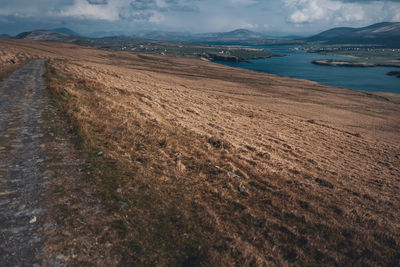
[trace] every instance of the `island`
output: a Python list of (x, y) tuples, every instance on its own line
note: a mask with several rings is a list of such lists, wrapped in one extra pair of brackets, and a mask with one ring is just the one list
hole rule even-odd
[(365, 62), (358, 62), (344, 61), (328, 59), (322, 59), (318, 60), (313, 60), (312, 63), (318, 65), (336, 66), (347, 67), (374, 67), (379, 65)]
[(349, 45), (317, 45), (313, 45), (303, 46), (302, 49), (307, 52), (326, 55), (343, 56), (349, 58), (337, 59), (320, 59), (312, 61), (313, 64), (322, 65), (356, 67), (375, 67), (379, 66), (392, 67), (400, 67), (400, 49), (396, 48), (389, 48), (369, 46), (359, 44)]
[(392, 72), (388, 72), (387, 75), (392, 76), (396, 76), (394, 77), (400, 78), (400, 71), (390, 71)]

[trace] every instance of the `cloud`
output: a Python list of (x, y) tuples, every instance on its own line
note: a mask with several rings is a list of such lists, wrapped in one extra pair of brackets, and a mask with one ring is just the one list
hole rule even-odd
[(199, 10), (196, 5), (192, 4), (200, 0), (130, 0), (128, 6), (120, 11), (119, 16), (121, 20), (135, 22), (146, 22), (155, 24), (159, 24), (167, 20), (173, 16), (181, 16), (185, 13), (192, 12), (198, 12)]
[(106, 0), (87, 0), (88, 3), (94, 5), (104, 5), (108, 4), (108, 1)]
[(130, 5), (133, 10), (143, 10), (163, 12), (175, 11), (188, 12), (198, 11), (196, 4), (199, 0), (131, 0)]
[[(345, 2), (350, 3), (358, 3), (363, 4), (373, 2), (384, 2), (386, 1), (370, 0), (333, 0), (336, 1), (342, 2), (347, 3)], [(400, 0), (387, 0), (387, 2), (400, 2)]]
[(98, 19), (105, 20), (114, 21), (118, 20), (119, 9), (118, 5), (113, 4), (109, 3), (99, 4), (99, 1), (95, 1), (96, 5), (91, 2), (95, 0), (86, 1), (88, 0), (76, 0), (73, 5), (62, 10), (58, 15), (65, 17), (76, 17), (83, 18)]
[(29, 17), (42, 16), (46, 16), (53, 12), (57, 12), (60, 9), (71, 4), (72, 0), (57, 1), (51, 0), (41, 0), (37, 1), (27, 0), (20, 0), (16, 1), (6, 0), (0, 0), (0, 15), (8, 16)]
[(386, 21), (393, 21), (399, 16), (395, 15), (400, 12), (400, 1), (367, 1), (345, 0), (285, 0), (285, 5), (289, 11), (288, 21), (291, 23), (298, 24), (324, 23), (332, 25), (350, 24), (351, 25), (367, 24), (375, 22)]
[(229, 2), (235, 5), (253, 5), (257, 3), (257, 1), (255, 0), (229, 0)]
[(14, 31), (31, 27), (52, 27), (61, 23), (83, 33), (99, 31), (124, 31), (128, 34), (140, 30), (161, 30), (206, 32), (232, 30), (236, 28), (246, 28), (264, 32), (268, 24), (268, 30), (276, 32), (281, 31), (292, 33), (313, 33), (336, 26), (353, 26), (357, 27), (383, 21), (393, 21), (400, 20), (400, 0), (265, 0), (124, 0), (0, 0), (0, 29)]
[(325, 18), (328, 12), (332, 9), (337, 9), (336, 6), (329, 7), (326, 2), (322, 3), (321, 1), (315, 0), (287, 0), (286, 5), (294, 9), (293, 13), (289, 16), (289, 20), (294, 23), (308, 23)]

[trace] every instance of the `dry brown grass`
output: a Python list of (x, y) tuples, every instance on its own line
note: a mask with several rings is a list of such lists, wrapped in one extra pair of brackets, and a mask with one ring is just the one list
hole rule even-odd
[(17, 69), (23, 66), (24, 65), (28, 62), (30, 58), (25, 56), (24, 53), (9, 53), (9, 51), (0, 51), (0, 82), (1, 82)]
[[(79, 250), (78, 236), (70, 235), (64, 240), (65, 254), (79, 254), (74, 263), (94, 263), (97, 255), (105, 254), (113, 264), (200, 265), (332, 265), (399, 265), (399, 222), (400, 198), (398, 193), (400, 180), (400, 105), (383, 96), (323, 86), (315, 83), (230, 68), (194, 59), (180, 59), (103, 51), (66, 44), (52, 44), (28, 42), (14, 43), (19, 49), (51, 58), (47, 79), (55, 101), (63, 112), (76, 136), (76, 145), (86, 159), (85, 171), (88, 184), (98, 191), (99, 202), (106, 207), (106, 213), (91, 227), (81, 228), (79, 234), (94, 237), (97, 242)], [(74, 215), (63, 212), (66, 230), (72, 230)]]

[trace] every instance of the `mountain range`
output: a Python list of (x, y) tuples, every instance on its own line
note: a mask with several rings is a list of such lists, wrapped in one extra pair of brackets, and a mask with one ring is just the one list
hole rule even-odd
[(251, 31), (250, 30), (240, 29), (228, 32), (206, 33), (200, 34), (196, 34), (177, 32), (167, 32), (157, 31), (141, 33), (131, 36), (122, 36), (120, 35), (95, 38), (85, 37), (81, 36), (73, 31), (66, 28), (59, 28), (61, 29), (45, 30), (35, 30), (28, 32), (24, 32), (17, 35), (13, 38), (20, 39), (50, 41), (77, 42), (84, 40), (87, 41), (90, 39), (97, 40), (102, 39), (112, 41), (112, 38), (117, 38), (118, 40), (131, 41), (144, 40), (158, 41), (175, 42), (198, 43), (206, 43), (213, 42), (217, 43), (242, 42), (258, 42), (274, 38), (264, 34)]
[(145, 33), (134, 35), (141, 38), (154, 40), (165, 41), (193, 42), (243, 42), (260, 41), (274, 38), (265, 34), (252, 31), (245, 29), (239, 29), (231, 31), (227, 32), (223, 32), (205, 33), (196, 34), (177, 32), (167, 32), (157, 31)]
[(79, 37), (78, 36), (62, 33), (56, 32), (52, 30), (36, 30), (28, 32), (23, 32), (15, 36), (16, 39), (36, 40), (43, 41), (53, 41), (68, 42), (72, 42), (76, 41)]
[(51, 29), (51, 31), (55, 31), (53, 32), (64, 34), (76, 36), (80, 36), (81, 35), (68, 28), (62, 27), (63, 28), (59, 28)]
[(382, 45), (390, 47), (400, 47), (400, 22), (383, 22), (360, 28), (342, 27), (335, 28), (322, 32), (307, 39), (307, 41), (315, 41), (334, 44), (373, 44)]
[[(273, 40), (274, 38), (265, 34), (242, 29), (226, 32), (208, 33), (196, 34), (177, 32), (168, 32), (156, 31), (137, 34), (133, 36), (114, 36), (98, 38), (83, 37), (71, 30), (66, 28), (59, 28), (51, 30), (36, 30), (29, 32), (24, 32), (19, 34), (14, 38), (21, 39), (72, 42), (96, 40), (102, 39), (114, 42), (113, 38), (126, 41), (149, 40), (173, 42), (202, 43), (254, 43), (261, 44)], [(328, 30), (307, 38), (295, 39), (301, 42), (317, 42), (327, 44), (372, 44), (389, 47), (400, 47), (400, 22), (384, 22), (360, 28), (340, 27)]]

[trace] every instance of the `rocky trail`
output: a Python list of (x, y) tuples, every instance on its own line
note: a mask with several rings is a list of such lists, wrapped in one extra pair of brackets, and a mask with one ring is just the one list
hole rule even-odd
[(41, 127), (42, 120), (41, 111), (44, 104), (41, 94), (45, 87), (42, 75), (44, 71), (45, 60), (35, 60), (14, 72), (0, 87), (0, 266), (30, 266), (41, 263), (41, 252), (44, 241), (43, 234), (43, 219), (46, 212), (42, 204), (46, 193), (42, 186), (46, 183), (46, 172), (44, 164), (44, 153), (41, 139), (44, 138)]

